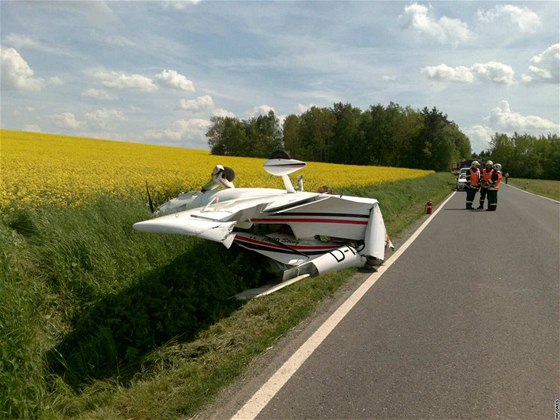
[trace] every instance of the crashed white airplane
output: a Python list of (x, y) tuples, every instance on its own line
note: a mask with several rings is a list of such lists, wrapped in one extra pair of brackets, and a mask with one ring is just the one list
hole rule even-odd
[(155, 218), (133, 224), (134, 229), (144, 232), (184, 234), (222, 243), (228, 249), (233, 243), (271, 259), (282, 273), (282, 282), (274, 286), (254, 290), (240, 297), (263, 296), (302, 279), (329, 271), (352, 267), (367, 267), (373, 269), (385, 260), (385, 248), (392, 245), (387, 235), (378, 201), (374, 199), (303, 191), (303, 181), (300, 176), (297, 192), (293, 186), (288, 175), (307, 166), (304, 162), (292, 159), (284, 151), (274, 153), (264, 164), (264, 168), (269, 174), (282, 177), (286, 189), (254, 188), (235, 188), (233, 182), (235, 175), (232, 169), (219, 165), (214, 169), (211, 180), (198, 192), (183, 193), (158, 207), (154, 212)]

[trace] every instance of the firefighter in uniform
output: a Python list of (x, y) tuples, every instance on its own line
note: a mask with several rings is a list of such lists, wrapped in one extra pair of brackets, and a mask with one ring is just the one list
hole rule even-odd
[(502, 179), (501, 164), (497, 163), (493, 167), (494, 170), (492, 174), (491, 178), (489, 182), (488, 193), (488, 200), (489, 202), (487, 211), (496, 211), (497, 208), (498, 194), (499, 187)]
[(485, 199), (487, 195), (490, 180), (492, 176), (493, 171), (494, 171), (493, 167), (493, 163), (490, 159), (486, 164), (485, 168), (481, 171), (481, 175), (482, 181), (481, 179), (480, 200), (478, 209), (483, 209)]
[(479, 168), (480, 164), (476, 160), (471, 163), (471, 166), (467, 172), (467, 176), (466, 205), (466, 209), (473, 209), (473, 203), (476, 193), (480, 186), (480, 182), (481, 174)]

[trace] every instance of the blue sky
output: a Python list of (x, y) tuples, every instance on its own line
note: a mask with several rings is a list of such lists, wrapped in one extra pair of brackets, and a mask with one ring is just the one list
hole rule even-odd
[(272, 109), (281, 119), (290, 114), (300, 114), (312, 106), (331, 107), (336, 102), (349, 103), (365, 111), (370, 105), (396, 103), (416, 109), (438, 107), (468, 135), (475, 153), (487, 148), (490, 137), (494, 132), (542, 134), (559, 132), (559, 1), (525, 2), (439, 1), (427, 2), (369, 1), (1, 1), (1, 128), (55, 133), (203, 149), (208, 149), (206, 135), (212, 115), (234, 116), (243, 120)]

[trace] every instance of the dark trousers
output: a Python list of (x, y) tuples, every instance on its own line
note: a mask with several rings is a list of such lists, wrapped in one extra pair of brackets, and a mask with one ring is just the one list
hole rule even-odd
[(488, 205), (488, 210), (495, 211), (497, 207), (498, 197), (498, 190), (488, 190), (488, 194), (487, 192), (489, 204)]
[(488, 192), (488, 188), (481, 187), (480, 192), (480, 206), (482, 207), (487, 196)]
[(478, 188), (473, 188), (469, 186), (466, 190), (466, 208), (468, 209), (472, 209), (473, 202), (477, 191), (478, 191)]

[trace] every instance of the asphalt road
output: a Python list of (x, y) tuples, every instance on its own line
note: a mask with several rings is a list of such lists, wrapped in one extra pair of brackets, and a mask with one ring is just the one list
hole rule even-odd
[[(497, 212), (465, 210), (465, 193), (457, 192), (407, 250), (396, 260), (259, 413), (258, 419), (375, 418), (499, 418), (552, 419), (555, 415), (555, 400), (560, 399), (560, 313), (559, 309), (560, 271), (560, 204), (504, 186), (499, 193)], [(231, 416), (267, 378), (264, 374), (240, 388), (230, 399), (235, 402), (220, 401), (224, 408), (215, 417)], [(286, 358), (295, 351), (288, 346), (285, 351), (276, 355), (276, 359)], [(281, 360), (272, 360), (269, 366), (281, 366)]]

